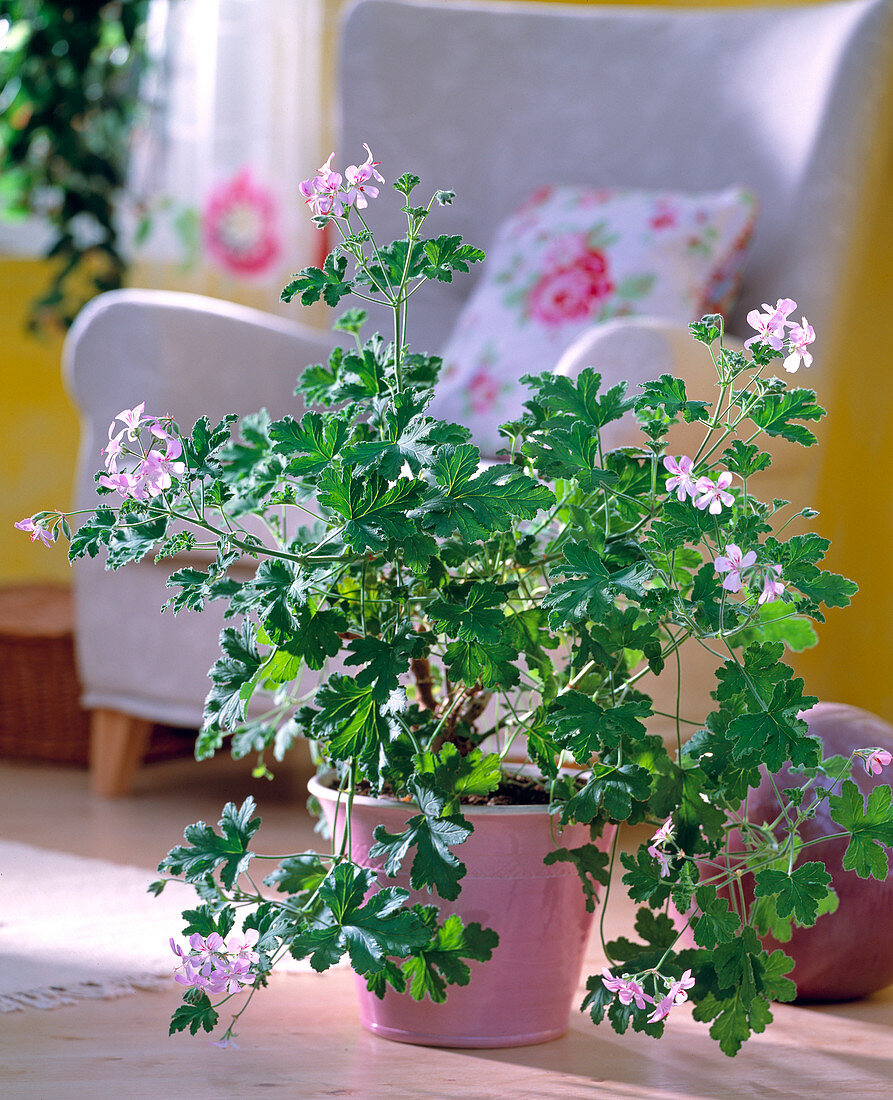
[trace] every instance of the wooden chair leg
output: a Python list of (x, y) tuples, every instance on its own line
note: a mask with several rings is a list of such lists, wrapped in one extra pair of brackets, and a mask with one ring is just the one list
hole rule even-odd
[(147, 747), (152, 724), (145, 720), (112, 710), (98, 709), (91, 712), (90, 741), (90, 768), (91, 788), (94, 793), (111, 797), (119, 797), (130, 793), (135, 775), (142, 762)]

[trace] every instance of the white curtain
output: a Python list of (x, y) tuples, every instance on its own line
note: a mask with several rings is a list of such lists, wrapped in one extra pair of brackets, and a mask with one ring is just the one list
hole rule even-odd
[[(290, 274), (316, 259), (320, 237), (304, 208), (297, 184), (318, 165), (329, 99), (322, 86), (325, 0), (155, 0), (150, 19), (150, 45), (156, 62), (146, 82), (145, 96), (151, 108), (136, 141), (132, 165), (132, 192), (138, 212), (132, 223), (136, 257), (152, 282), (211, 292), (275, 309), (279, 289)], [(150, 227), (144, 238), (138, 229), (143, 221)]]

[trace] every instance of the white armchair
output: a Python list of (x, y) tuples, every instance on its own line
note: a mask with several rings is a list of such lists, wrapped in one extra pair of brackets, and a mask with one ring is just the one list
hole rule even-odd
[[(815, 6), (705, 10), (362, 0), (346, 13), (340, 45), (341, 156), (369, 141), (382, 163), (418, 172), (429, 185), (458, 188), (461, 201), (433, 217), (431, 231), (457, 232), (485, 248), (499, 221), (535, 188), (552, 181), (699, 191), (740, 183), (757, 193), (762, 209), (738, 310), (729, 321), (732, 333), (744, 334), (743, 313), (753, 305), (787, 295), (807, 304), (814, 327), (828, 332), (860, 195), (860, 151), (870, 139), (881, 86), (891, 0), (851, 0)], [(67, 376), (84, 425), (77, 479), (77, 507), (94, 503), (92, 474), (112, 416), (139, 400), (182, 421), (265, 406), (278, 415), (295, 411), (294, 379), (303, 366), (326, 356), (332, 341), (307, 328), (255, 311), (189, 295), (135, 290), (106, 294), (86, 307), (64, 347)], [(93, 712), (93, 787), (109, 795), (127, 791), (152, 721), (198, 726), (221, 623), (212, 613), (159, 616), (167, 569), (147, 562), (113, 575), (89, 560), (74, 570), (77, 650), (86, 706)], [(670, 371), (689, 377), (698, 369), (689, 336), (665, 324), (642, 319), (612, 323), (584, 338), (561, 360), (562, 371), (593, 364), (610, 378)], [(419, 297), (408, 336), (416, 348), (435, 351), (442, 345), (473, 280), (466, 277)], [(398, 218), (383, 203), (375, 215), (383, 236), (402, 233)]]

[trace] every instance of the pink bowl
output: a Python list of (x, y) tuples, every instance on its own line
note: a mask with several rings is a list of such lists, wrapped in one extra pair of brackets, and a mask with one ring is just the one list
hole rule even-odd
[[(410, 891), (410, 904), (440, 904), (442, 918), (455, 911), (466, 923), (475, 921), (498, 932), (500, 941), (488, 963), (471, 962), (472, 979), (467, 986), (449, 986), (446, 1003), (419, 1002), (389, 989), (382, 1000), (367, 991), (365, 980), (357, 977), (362, 1025), (372, 1033), (396, 1041), (425, 1045), (488, 1048), (527, 1045), (555, 1039), (566, 1031), (581, 972), (586, 943), (593, 917), (587, 910), (576, 869), (570, 863), (543, 864), (544, 855), (558, 847), (573, 848), (589, 842), (588, 826), (574, 825), (561, 830), (545, 806), (462, 807), (475, 832), (455, 852), (467, 868), (459, 898), (450, 903), (426, 892)], [(384, 825), (389, 832), (400, 832), (416, 809), (400, 801), (355, 797), (352, 824), (353, 860), (380, 871), (382, 863), (368, 858), (376, 825)], [(343, 798), (335, 822), (336, 793), (314, 779), (309, 785), (339, 843), (343, 825)], [(409, 889), (409, 875), (403, 872), (391, 878), (381, 874), (380, 882)], [(608, 829), (597, 845), (603, 849), (612, 839)]]

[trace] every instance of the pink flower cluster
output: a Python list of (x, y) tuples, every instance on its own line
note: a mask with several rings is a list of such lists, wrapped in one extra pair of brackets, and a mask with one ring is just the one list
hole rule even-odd
[(217, 932), (204, 937), (195, 932), (189, 939), (190, 952), (186, 952), (172, 937), (170, 943), (172, 951), (183, 961), (175, 969), (174, 978), (179, 984), (195, 988), (210, 995), (235, 994), (255, 982), (257, 975), (251, 968), (260, 958), (254, 949), (258, 938), (257, 930), (250, 929), (242, 933), (233, 934), (225, 941)]
[(666, 480), (666, 488), (669, 493), (675, 491), (678, 500), (683, 501), (689, 496), (699, 510), (708, 509), (711, 514), (718, 515), (724, 506), (729, 508), (734, 502), (734, 497), (728, 490), (732, 482), (733, 476), (729, 471), (720, 472), (716, 481), (705, 475), (695, 478), (693, 474), (693, 459), (684, 455), (677, 458), (670, 456), (663, 457), (663, 466), (672, 476)]
[(764, 314), (755, 309), (749, 312), (746, 319), (749, 325), (757, 331), (757, 335), (745, 341), (745, 348), (758, 341), (780, 351), (785, 349), (788, 353), (783, 364), (786, 371), (794, 374), (802, 364), (807, 368), (811, 366), (813, 358), (807, 348), (815, 339), (815, 332), (804, 316), (801, 325), (788, 320), (788, 316), (797, 308), (797, 303), (790, 299), (779, 299), (774, 308), (765, 303), (763, 304)]
[(879, 747), (869, 749), (861, 750), (856, 754), (862, 757), (866, 773), (870, 775), (880, 775), (883, 769), (891, 764), (893, 757), (890, 752)]
[[(102, 452), (105, 456), (105, 464), (108, 474), (99, 476), (99, 485), (115, 490), (122, 496), (129, 496), (140, 501), (156, 496), (171, 486), (173, 477), (180, 477), (185, 469), (184, 463), (176, 460), (182, 455), (182, 443), (162, 426), (158, 419), (144, 415), (145, 401), (131, 409), (122, 410), (109, 426), (109, 442)], [(119, 469), (118, 464), (124, 455), (139, 460), (131, 469)], [(152, 439), (147, 449), (140, 441), (141, 427), (148, 427)], [(124, 441), (125, 434), (128, 441), (136, 444), (136, 449), (126, 446)], [(120, 421), (126, 426), (115, 433), (116, 423)]]
[(611, 992), (616, 993), (621, 1004), (628, 1005), (634, 1002), (637, 1008), (643, 1009), (647, 1003), (655, 1006), (648, 1018), (648, 1022), (656, 1022), (666, 1017), (673, 1006), (684, 1003), (688, 998), (687, 992), (695, 983), (690, 970), (686, 970), (680, 979), (672, 980), (658, 974), (656, 977), (667, 985), (667, 992), (660, 1001), (655, 1002), (653, 997), (645, 993), (641, 984), (633, 978), (615, 978), (607, 968), (602, 968), (602, 980), (606, 988)]
[(669, 842), (672, 837), (672, 819), (667, 819), (663, 825), (658, 829), (652, 837), (647, 852), (659, 863), (661, 878), (670, 874), (670, 854), (663, 850), (660, 846)]
[(343, 217), (346, 208), (354, 206), (358, 209), (366, 209), (369, 199), (378, 197), (379, 189), (372, 181), (385, 182), (378, 170), (379, 162), (375, 162), (368, 144), (364, 143), (367, 154), (367, 160), (362, 165), (349, 165), (342, 174), (333, 170), (331, 166), (334, 151), (318, 170), (316, 176), (303, 180), (299, 185), (299, 190), (315, 216), (326, 216)]
[(738, 593), (748, 578), (762, 584), (762, 590), (757, 602), (761, 604), (774, 599), (783, 593), (785, 585), (781, 575), (781, 566), (776, 564), (756, 568), (756, 552), (751, 550), (744, 553), (736, 544), (728, 544), (725, 548), (725, 555), (717, 557), (714, 562), (715, 570), (718, 574), (726, 574), (722, 582), (722, 587), (728, 591)]

